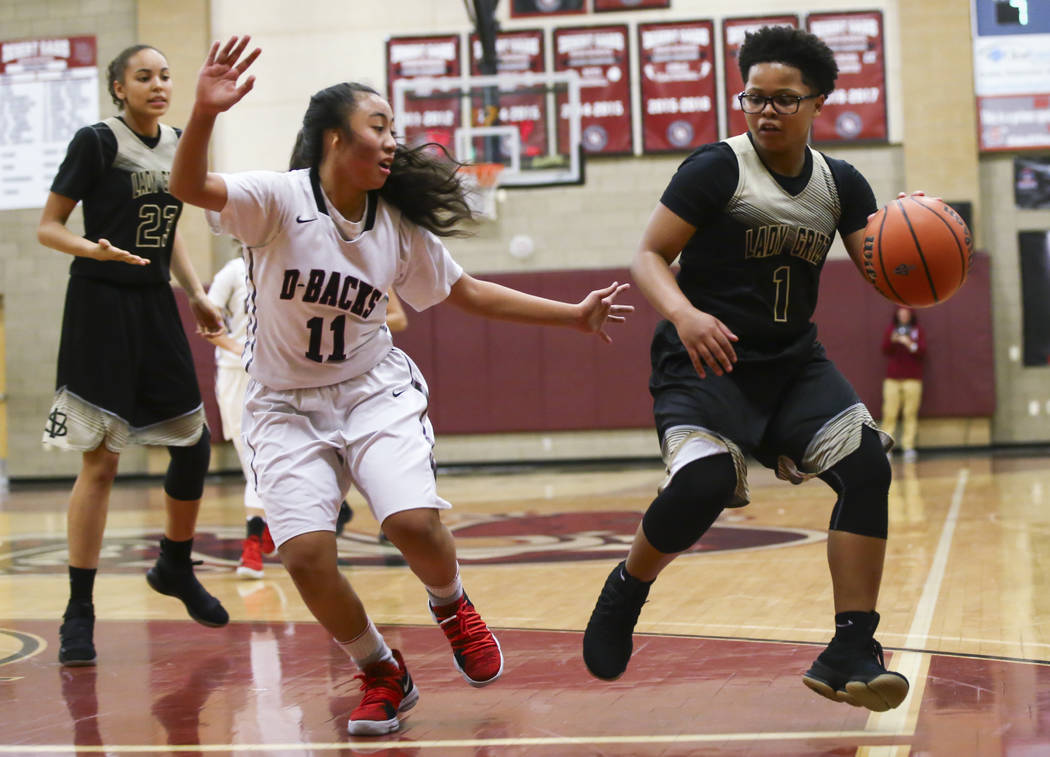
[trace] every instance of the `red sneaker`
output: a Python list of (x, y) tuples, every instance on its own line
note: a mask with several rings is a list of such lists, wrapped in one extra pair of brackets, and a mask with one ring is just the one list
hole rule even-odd
[(277, 550), (276, 546), (271, 536), (268, 526), (266, 524), (261, 539), (261, 551), (264, 556), (271, 557), (275, 555)]
[(263, 565), (261, 551), (261, 539), (257, 536), (251, 536), (246, 538), (243, 542), (241, 559), (236, 571), (238, 576), (244, 578), (259, 579), (263, 578)]
[(452, 647), (455, 666), (469, 684), (475, 687), (483, 687), (497, 680), (503, 672), (503, 656), (498, 642), (478, 613), (465, 593), (456, 603), (439, 608), (430, 607), (432, 615), (444, 632)]
[(400, 728), (399, 713), (407, 712), (418, 702), (419, 694), (398, 650), (392, 650), (395, 662), (384, 662), (376, 663), (354, 677), (362, 680), (361, 688), (364, 692), (361, 701), (351, 714), (348, 724), (348, 734), (368, 736), (382, 735), (394, 732)]

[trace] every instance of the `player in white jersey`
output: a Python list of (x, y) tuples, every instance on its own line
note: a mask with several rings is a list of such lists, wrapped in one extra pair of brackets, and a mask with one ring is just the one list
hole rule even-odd
[[(262, 579), (264, 574), (262, 557), (276, 554), (276, 548), (265, 520), (265, 511), (255, 487), (248, 456), (241, 431), (243, 408), (249, 377), (242, 364), (242, 357), (249, 321), (245, 262), (239, 255), (226, 263), (215, 275), (207, 294), (210, 301), (223, 313), (227, 332), (206, 338), (215, 346), (216, 376), (215, 391), (225, 438), (233, 443), (245, 478), (244, 500), (246, 517), (246, 536), (242, 544), (242, 552), (236, 571), (238, 576), (249, 579)], [(407, 317), (392, 291), (387, 302), (387, 326), (393, 333), (407, 328)], [(336, 529), (337, 536), (352, 518), (353, 511), (345, 499), (340, 505)]]
[(408, 355), (393, 347), (385, 320), (384, 294), (396, 287), (400, 298), (419, 311), (445, 300), (470, 313), (519, 322), (566, 326), (609, 340), (604, 324), (623, 320), (632, 307), (613, 303), (627, 285), (612, 284), (574, 305), (532, 296), (466, 275), (438, 238), (456, 233), (456, 224), (472, 217), (453, 164), (437, 161), (427, 148), (405, 149), (395, 143), (391, 107), (376, 91), (362, 85), (338, 84), (314, 94), (304, 117), (300, 141), (311, 168), (283, 173), (257, 171), (223, 176), (207, 171), (207, 147), (217, 115), (233, 106), (253, 87), (254, 77), (237, 82), (260, 52), (243, 55), (249, 38), (232, 38), (222, 47), (215, 42), (199, 75), (196, 100), (173, 164), (170, 187), (177, 198), (208, 209), (212, 227), (232, 234), (245, 243), (251, 317), (244, 359), (251, 378), (245, 407), (244, 432), (256, 481), (281, 558), (309, 609), (360, 668), (365, 693), (348, 721), (350, 734), (383, 734), (399, 729), (398, 714), (414, 706), (419, 696), (399, 652), (389, 648), (338, 567), (334, 529), (339, 500), (351, 481), (359, 487), (385, 533), (427, 589), (430, 610), (451, 643), (456, 666), (471, 685), (484, 686), (498, 679), (504, 667), (500, 646), (462, 590), (453, 536), (437, 512), (451, 506), (437, 495), (426, 382)]

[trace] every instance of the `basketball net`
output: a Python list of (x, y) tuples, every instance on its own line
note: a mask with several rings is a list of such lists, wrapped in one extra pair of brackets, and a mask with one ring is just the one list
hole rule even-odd
[(505, 166), (499, 163), (475, 163), (461, 166), (460, 170), (463, 174), (463, 183), (466, 189), (466, 201), (476, 216), (491, 219), (497, 219), (497, 192), (499, 184), (499, 178)]

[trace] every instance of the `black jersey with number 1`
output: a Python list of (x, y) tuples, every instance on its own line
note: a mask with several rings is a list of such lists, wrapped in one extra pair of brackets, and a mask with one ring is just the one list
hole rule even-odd
[(168, 192), (170, 169), (180, 132), (172, 127), (161, 124), (157, 138), (145, 138), (131, 130), (121, 118), (111, 117), (99, 123), (81, 128), (74, 136), (51, 187), (52, 192), (83, 203), (85, 238), (95, 242), (104, 238), (117, 247), (151, 261), (146, 267), (76, 256), (71, 264), (70, 275), (126, 284), (168, 283), (171, 256), (176, 226), (183, 204)]
[[(866, 180), (850, 165), (807, 148), (804, 168), (799, 177), (784, 177), (771, 172), (763, 163), (747, 133), (700, 149), (682, 163), (660, 200), (664, 206), (698, 229), (681, 253), (681, 269), (676, 279), (685, 296), (699, 309), (717, 317), (740, 338), (734, 347), (740, 360), (773, 358), (811, 343), (816, 334), (811, 319), (816, 306), (820, 273), (836, 232), (845, 236), (865, 226), (867, 216), (876, 210), (874, 196)], [(666, 322), (659, 327), (665, 349), (683, 349), (672, 326)]]

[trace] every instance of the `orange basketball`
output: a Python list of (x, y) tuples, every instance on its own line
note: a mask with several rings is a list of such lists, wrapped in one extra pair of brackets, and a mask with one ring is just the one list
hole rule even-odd
[(863, 268), (866, 276), (880, 294), (894, 303), (911, 307), (927, 307), (945, 301), (962, 286), (972, 265), (973, 245), (971, 232), (960, 215), (940, 199), (911, 195), (891, 202), (873, 215), (866, 226), (863, 254)]

